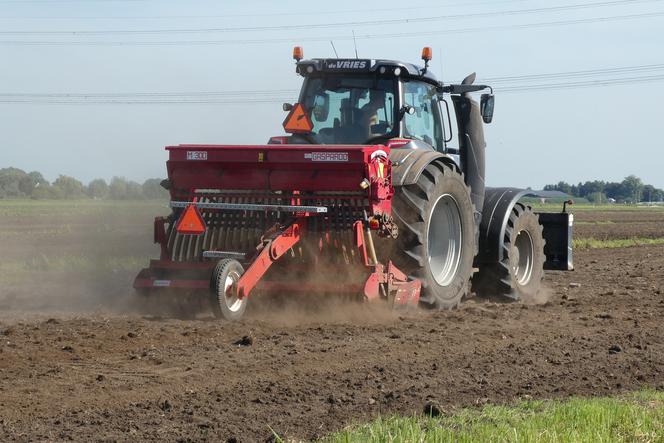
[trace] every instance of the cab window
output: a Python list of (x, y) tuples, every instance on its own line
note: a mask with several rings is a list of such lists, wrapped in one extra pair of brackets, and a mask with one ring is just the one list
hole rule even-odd
[(366, 75), (353, 76), (349, 75), (329, 76), (318, 78), (308, 78), (302, 99), (306, 110), (310, 110), (313, 127), (310, 135), (316, 142), (326, 144), (363, 144), (371, 140), (396, 134), (395, 123), (395, 96), (396, 82), (392, 79), (378, 78)]
[(406, 81), (403, 90), (404, 95), (403, 100), (404, 105), (412, 106), (415, 111), (412, 115), (407, 113), (404, 115), (404, 136), (408, 138), (415, 138), (423, 141), (440, 151), (444, 151), (444, 139), (440, 116), (441, 110), (438, 96), (435, 86), (419, 81)]

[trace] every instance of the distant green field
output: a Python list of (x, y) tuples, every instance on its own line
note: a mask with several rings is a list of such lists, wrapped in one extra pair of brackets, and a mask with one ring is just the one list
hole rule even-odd
[(168, 213), (168, 202), (164, 200), (127, 201), (95, 200), (86, 199), (82, 200), (41, 200), (19, 199), (0, 199), (0, 217), (6, 216), (10, 217), (23, 216), (45, 216), (70, 215), (74, 216), (87, 215), (95, 215), (100, 214), (106, 211), (119, 211), (123, 212), (138, 211), (144, 211), (153, 212), (158, 208), (163, 207)]
[(121, 273), (132, 274), (142, 268), (155, 253), (152, 238), (152, 221), (155, 215), (167, 215), (170, 211), (165, 201), (55, 200), (0, 200), (0, 242), (2, 253), (0, 261), (0, 283), (16, 285), (27, 284), (56, 275), (77, 274), (76, 281), (85, 278), (93, 283), (98, 277)]
[[(167, 207), (168, 203), (166, 200), (93, 200), (89, 199), (75, 200), (42, 200), (20, 199), (0, 199), (0, 215), (27, 214), (45, 209), (53, 213), (68, 213), (73, 210), (80, 213), (99, 211), (105, 208), (113, 208), (125, 210), (135, 210), (139, 208), (148, 208)], [(639, 205), (606, 204), (598, 205), (587, 203), (576, 203), (567, 207), (571, 213), (577, 210), (588, 211), (664, 211), (664, 205), (655, 205), (651, 206)], [(525, 199), (524, 201), (534, 208), (543, 210), (558, 211), (562, 209), (562, 203), (547, 203), (543, 204), (538, 201)]]
[[(568, 205), (568, 212), (585, 211), (610, 212), (617, 211), (664, 211), (664, 205), (654, 205), (650, 206), (642, 205), (633, 205), (611, 204), (596, 205), (587, 203)], [(562, 208), (562, 203), (547, 203), (543, 204), (538, 202), (529, 202), (528, 204), (535, 209), (550, 212), (559, 212)]]
[[(26, 200), (0, 200), (0, 241), (3, 246), (3, 258), (0, 262), (0, 283), (15, 283), (34, 276), (36, 272), (87, 273), (92, 277), (115, 272), (134, 272), (146, 264), (149, 258), (156, 254), (152, 241), (152, 220), (155, 215), (167, 215), (170, 211), (165, 201), (56, 200)], [(577, 237), (573, 240), (575, 249), (606, 248), (664, 244), (664, 239), (655, 238), (605, 239)], [(664, 211), (663, 207), (651, 207), (612, 205), (595, 206), (587, 205), (575, 205), (572, 211)], [(579, 224), (613, 224), (612, 220), (592, 220), (592, 216)], [(542, 205), (538, 203), (534, 206), (540, 210), (560, 211), (559, 205)]]
[(664, 244), (664, 238), (639, 238), (617, 239), (609, 239), (605, 240), (592, 238), (576, 238), (572, 240), (574, 249), (587, 249), (610, 248), (617, 248), (639, 246), (651, 246)]
[(443, 413), (437, 417), (425, 416), (380, 418), (368, 424), (355, 425), (321, 440), (328, 443), (370, 442), (374, 443), (403, 442), (535, 442), (568, 443), (585, 442), (589, 443), (614, 442), (664, 442), (664, 391), (644, 390), (619, 397), (599, 398), (573, 398), (563, 401), (524, 401), (512, 406), (486, 406), (480, 409), (466, 409)]

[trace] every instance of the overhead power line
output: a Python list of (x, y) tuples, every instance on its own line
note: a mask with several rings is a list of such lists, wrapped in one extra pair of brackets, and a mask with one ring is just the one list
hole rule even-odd
[(244, 32), (259, 32), (272, 31), (325, 29), (343, 27), (357, 27), (422, 23), (473, 18), (556, 12), (583, 9), (632, 4), (661, 2), (663, 0), (614, 0), (607, 1), (559, 6), (514, 10), (472, 13), (419, 17), (411, 18), (381, 19), (328, 23), (309, 23), (266, 26), (233, 27), (225, 28), (153, 29), (131, 30), (76, 30), (38, 31), (34, 30), (24, 31), (0, 31), (0, 35), (37, 36), (47, 35), (56, 36), (134, 35), (189, 34)]
[(648, 65), (632, 66), (599, 69), (540, 74), (519, 75), (515, 76), (489, 77), (482, 77), (481, 83), (497, 84), (504, 83), (513, 83), (536, 80), (543, 80), (567, 78), (574, 78), (594, 76), (600, 74), (609, 75), (613, 75), (638, 72), (648, 72), (664, 70), (664, 64), (652, 64)]
[[(252, 39), (205, 40), (153, 41), (86, 41), (64, 40), (60, 41), (50, 40), (46, 41), (32, 40), (0, 40), (0, 45), (33, 46), (67, 46), (71, 45), (82, 46), (176, 46), (199, 45), (241, 45), (283, 43), (326, 42), (330, 40), (340, 41), (353, 39), (352, 35), (337, 35), (331, 36), (274, 38)], [(479, 27), (395, 33), (363, 34), (356, 34), (355, 38), (359, 40), (404, 38), (494, 31), (534, 29), (583, 24), (600, 23), (626, 20), (651, 19), (664, 16), (664, 11), (646, 13), (564, 20), (545, 22), (505, 25), (485, 26)]]
[(661, 75), (639, 76), (623, 78), (607, 79), (597, 79), (573, 82), (539, 84), (535, 84), (522, 86), (516, 86), (498, 87), (494, 89), (498, 92), (507, 93), (526, 92), (551, 90), (570, 89), (609, 86), (613, 85), (636, 84), (660, 81), (664, 80), (664, 74)]
[(130, 2), (143, 2), (148, 0), (0, 0), (0, 4), (9, 4), (13, 3), (17, 4), (36, 3), (49, 3), (53, 4), (62, 3), (69, 3), (84, 2), (91, 3)]
[[(276, 103), (292, 100), (298, 95), (298, 90), (281, 89), (275, 90), (168, 92), (93, 93), (0, 93), (0, 104), (59, 104), (76, 105), (99, 104), (134, 105), (147, 104), (151, 105), (200, 104), (222, 105)], [(481, 79), (480, 83), (491, 84), (498, 93), (513, 93), (529, 91), (542, 91), (564, 89), (596, 87), (626, 84), (637, 84), (664, 80), (664, 64), (652, 64), (648, 65), (616, 67), (598, 69), (499, 77)], [(625, 76), (625, 74), (641, 73), (642, 75)], [(559, 82), (560, 78), (571, 80), (566, 82)]]
[[(339, 9), (318, 11), (306, 10), (304, 11), (298, 10), (283, 12), (275, 12), (263, 13), (259, 12), (200, 15), (179, 15), (157, 16), (8, 16), (0, 17), (0, 20), (124, 20), (172, 20), (195, 19), (219, 19), (249, 17), (253, 18), (258, 17), (278, 17), (301, 16), (323, 16), (372, 12), (376, 13), (376, 8), (365, 8), (363, 9)], [(380, 12), (388, 12), (437, 9), (461, 6), (491, 5), (509, 3), (522, 3), (529, 0), (487, 0), (483, 1), (473, 1), (454, 3), (439, 3), (420, 6), (412, 5), (405, 7), (380, 8)], [(29, 0), (13, 0), (16, 2), (23, 2)], [(83, 0), (71, 0), (74, 1), (85, 1)]]
[(190, 97), (209, 96), (230, 97), (237, 96), (242, 97), (259, 93), (265, 95), (279, 95), (288, 94), (298, 91), (287, 89), (277, 89), (275, 90), (249, 90), (227, 91), (207, 91), (185, 92), (140, 92), (118, 93), (0, 93), (0, 98), (5, 97), (42, 97), (65, 98), (104, 98), (151, 97)]

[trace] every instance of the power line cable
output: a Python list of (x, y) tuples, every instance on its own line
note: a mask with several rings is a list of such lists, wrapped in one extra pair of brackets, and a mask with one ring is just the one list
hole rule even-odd
[(499, 87), (495, 88), (496, 92), (510, 93), (517, 92), (538, 91), (551, 90), (570, 89), (618, 85), (631, 84), (635, 84), (652, 82), (664, 80), (664, 74), (659, 75), (641, 76), (623, 78), (607, 79), (597, 79), (584, 81), (559, 83), (537, 84), (523, 86)]
[(130, 30), (90, 30), (68, 31), (0, 31), (0, 35), (18, 35), (22, 36), (33, 35), (65, 35), (69, 36), (106, 35), (141, 35), (218, 33), (239, 32), (254, 32), (322, 29), (344, 27), (359, 27), (406, 24), (434, 22), (438, 21), (511, 15), (558, 12), (563, 11), (632, 4), (661, 2), (663, 0), (614, 0), (600, 2), (515, 10), (470, 13), (409, 18), (385, 19), (329, 23), (315, 23), (266, 26), (235, 27), (227, 28), (156, 29)]
[[(177, 99), (173, 98), (145, 99), (140, 100), (124, 98), (114, 99), (110, 98), (78, 99), (69, 99), (62, 97), (50, 98), (28, 97), (24, 98), (16, 97), (6, 97), (0, 94), (0, 104), (41, 104), (64, 105), (180, 105), (188, 104), (193, 105), (230, 105), (280, 103), (293, 98), (296, 94), (290, 96), (262, 98), (258, 97), (238, 97), (227, 99)], [(497, 93), (505, 94), (524, 92), (601, 87), (630, 84), (631, 85), (655, 82), (664, 80), (664, 74), (657, 75), (639, 76), (608, 79), (597, 79), (573, 82), (551, 83), (501, 87), (494, 88)]]
[[(316, 42), (333, 40), (352, 40), (353, 36), (340, 35), (328, 36), (254, 39), (206, 40), (156, 41), (51, 41), (25, 40), (0, 40), (0, 45), (27, 46), (144, 46), (229, 45), (249, 45), (256, 44)], [(626, 20), (649, 19), (664, 16), (664, 11), (645, 13), (577, 19), (521, 24), (487, 26), (468, 28), (463, 28), (429, 31), (423, 31), (396, 33), (389, 33), (356, 35), (356, 40), (405, 38), (469, 33), (493, 31), (535, 29), (582, 24), (602, 23)]]
[[(83, 100), (106, 99), (124, 100), (135, 99), (185, 99), (194, 100), (202, 98), (228, 99), (233, 100), (238, 99), (242, 100), (252, 96), (274, 97), (279, 98), (296, 96), (300, 92), (296, 89), (271, 89), (267, 90), (204, 91), (178, 92), (78, 92), (56, 92), (38, 93), (12, 92), (0, 93), (0, 99), (79, 99)], [(595, 77), (599, 76), (600, 80), (591, 79), (586, 81), (608, 81), (607, 75), (611, 76), (634, 73), (650, 73), (664, 70), (664, 64), (650, 64), (644, 65), (615, 67), (587, 70), (519, 75), (498, 77), (480, 77), (477, 82), (491, 85), (502, 90), (511, 89), (521, 89), (529, 86), (527, 82), (538, 81)], [(519, 83), (519, 85), (510, 85), (514, 83)]]
[[(350, 14), (371, 12), (373, 13), (377, 12), (375, 8), (360, 9), (343, 10), (338, 9), (312, 12), (313, 11), (297, 11), (262, 13), (244, 13), (240, 14), (236, 13), (219, 15), (182, 15), (160, 16), (46, 16), (10, 16), (0, 17), (0, 20), (124, 20), (167, 20), (198, 19), (216, 19), (249, 17), (253, 18), (258, 17), (308, 16), (333, 15)], [(390, 8), (381, 8), (379, 12), (389, 12), (437, 9), (460, 6), (493, 5), (507, 3), (522, 3), (529, 0), (490, 0), (488, 1), (478, 1), (454, 3), (447, 4), (443, 3), (437, 3), (424, 6), (418, 6), (414, 5), (406, 7)]]
[(118, 93), (108, 92), (110, 93), (0, 93), (0, 97), (42, 97), (65, 98), (101, 98), (134, 97), (146, 97), (148, 98), (157, 96), (162, 97), (179, 97), (216, 96), (227, 97), (253, 95), (251, 94), (277, 95), (290, 94), (298, 90), (284, 89), (276, 90), (256, 90), (222, 91), (206, 91), (184, 92), (140, 92)]
[(510, 83), (534, 80), (584, 77), (593, 76), (599, 74), (605, 74), (614, 75), (627, 73), (659, 71), (664, 69), (664, 64), (649, 64), (651, 65), (630, 66), (610, 68), (576, 71), (560, 72), (556, 73), (534, 74), (512, 76), (494, 77), (485, 77), (481, 78), (481, 83), (488, 83), (492, 84), (501, 83)]
[(75, 3), (77, 2), (94, 3), (129, 2), (145, 2), (149, 0), (0, 0), (0, 4), (9, 4), (13, 3), (17, 4), (36, 3), (49, 3), (53, 4), (64, 3)]

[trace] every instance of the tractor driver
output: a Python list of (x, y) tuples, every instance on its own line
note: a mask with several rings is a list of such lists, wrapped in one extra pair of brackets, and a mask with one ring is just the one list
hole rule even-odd
[(385, 104), (386, 92), (382, 90), (371, 89), (369, 92), (369, 102), (362, 106), (361, 110), (359, 123), (366, 135), (366, 140), (388, 131), (382, 131), (380, 130), (375, 133), (372, 131), (372, 127), (380, 123), (380, 119), (378, 115), (378, 111), (385, 108)]

